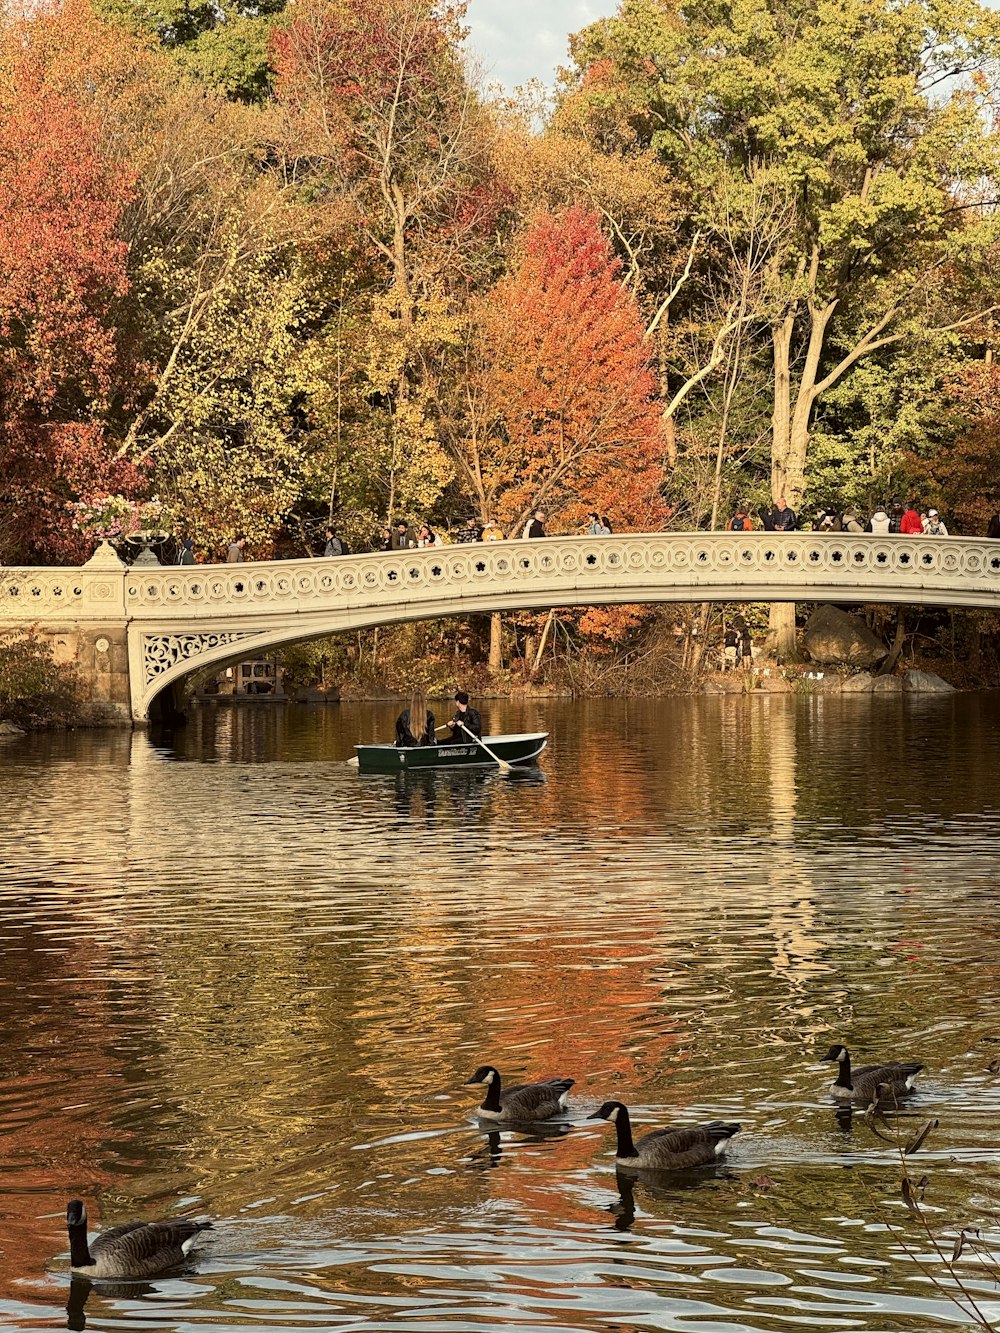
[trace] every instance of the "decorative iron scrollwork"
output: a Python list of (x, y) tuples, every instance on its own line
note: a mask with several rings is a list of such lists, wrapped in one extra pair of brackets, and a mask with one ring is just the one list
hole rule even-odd
[(210, 633), (144, 634), (142, 638), (142, 658), (145, 683), (149, 685), (165, 672), (180, 662), (190, 662), (210, 650), (220, 646), (252, 640), (259, 637), (262, 631), (230, 631)]

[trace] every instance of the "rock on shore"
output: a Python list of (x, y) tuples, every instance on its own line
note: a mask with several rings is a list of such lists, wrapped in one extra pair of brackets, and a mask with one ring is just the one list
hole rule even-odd
[(956, 688), (934, 673), (913, 669), (906, 671), (902, 679), (902, 688), (905, 693), (933, 693), (937, 694), (954, 692)]
[(825, 604), (818, 607), (810, 618), (804, 632), (803, 644), (811, 660), (822, 665), (844, 665), (856, 667), (868, 667), (876, 665), (886, 657), (887, 649), (863, 622), (831, 605)]
[(869, 672), (861, 672), (844, 680), (841, 693), (908, 694), (940, 694), (954, 692), (954, 687), (934, 673), (911, 669), (906, 671), (901, 677), (895, 676), (873, 677)]

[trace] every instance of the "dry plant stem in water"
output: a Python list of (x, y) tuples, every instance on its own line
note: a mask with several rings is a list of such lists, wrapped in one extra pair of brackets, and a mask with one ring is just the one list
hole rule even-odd
[(900, 1192), (906, 1207), (919, 1224), (929, 1244), (954, 1285), (954, 1289), (945, 1284), (934, 1270), (924, 1263), (908, 1242), (902, 1229), (889, 1218), (884, 1217), (887, 1228), (896, 1238), (906, 1255), (944, 1298), (956, 1305), (975, 1326), (991, 1333), (998, 1333), (1000, 1325), (984, 1311), (956, 1266), (964, 1253), (973, 1253), (985, 1269), (988, 1277), (997, 1282), (1000, 1296), (1000, 1262), (978, 1227), (962, 1227), (949, 1253), (935, 1234), (921, 1205), (929, 1180), (926, 1174), (915, 1179), (910, 1170), (909, 1158), (919, 1150), (939, 1124), (937, 1119), (927, 1119), (911, 1134), (904, 1136), (903, 1115), (897, 1113), (891, 1126), (877, 1098), (865, 1111), (864, 1122), (874, 1135), (894, 1148), (898, 1154), (901, 1174)]

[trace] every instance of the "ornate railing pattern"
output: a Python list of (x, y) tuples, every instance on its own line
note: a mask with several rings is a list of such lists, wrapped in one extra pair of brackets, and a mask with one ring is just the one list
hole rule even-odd
[(244, 650), (393, 621), (491, 610), (631, 602), (796, 600), (906, 603), (1000, 609), (1000, 543), (984, 539), (884, 537), (845, 534), (685, 533), (561, 538), (448, 546), (439, 549), (280, 562), (166, 568), (90, 566), (68, 569), (0, 569), (0, 626), (36, 621), (47, 626), (80, 622), (128, 625), (133, 713), (144, 718), (150, 698), (170, 680)]
[(667, 600), (740, 599), (747, 588), (761, 590), (769, 600), (804, 598), (818, 585), (850, 594), (874, 592), (884, 601), (959, 598), (958, 604), (991, 606), (1000, 592), (1000, 543), (974, 539), (849, 536), (845, 534), (685, 533), (593, 538), (580, 537), (448, 546), (439, 549), (281, 562), (115, 570), (79, 568), (0, 568), (0, 623), (56, 619), (151, 618), (158, 620), (225, 619), (325, 603), (381, 605), (407, 600), (450, 600), (458, 592), (489, 599), (491, 591), (511, 592), (543, 582), (556, 598), (615, 587), (623, 593), (646, 593), (655, 585), (672, 594)]
[(543, 583), (555, 598), (614, 586), (624, 592), (646, 593), (654, 586), (673, 591), (675, 599), (697, 600), (709, 595), (739, 599), (745, 586), (767, 589), (768, 598), (796, 599), (818, 584), (852, 594), (860, 587), (877, 590), (883, 600), (919, 599), (925, 593), (1000, 595), (1000, 543), (961, 539), (924, 539), (816, 534), (692, 534), (587, 538), (562, 538), (443, 547), (438, 549), (253, 565), (131, 571), (125, 581), (126, 608), (131, 617), (154, 613), (157, 619), (215, 618), (223, 607), (236, 614), (322, 603), (394, 604), (402, 600), (450, 600), (458, 593), (488, 599), (492, 591), (509, 593)]
[(118, 571), (94, 571), (77, 567), (43, 568), (0, 568), (0, 628), (13, 624), (38, 622), (81, 621), (105, 622), (124, 619), (123, 575)]

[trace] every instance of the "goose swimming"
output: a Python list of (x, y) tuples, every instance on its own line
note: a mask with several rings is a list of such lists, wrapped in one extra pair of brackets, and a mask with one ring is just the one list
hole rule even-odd
[(88, 1245), (86, 1208), (81, 1200), (72, 1200), (66, 1209), (72, 1271), (92, 1279), (147, 1278), (177, 1267), (186, 1260), (200, 1233), (213, 1227), (211, 1222), (184, 1218), (148, 1223), (137, 1221), (111, 1228), (101, 1233)]
[(686, 1169), (714, 1163), (724, 1154), (729, 1139), (742, 1129), (740, 1123), (717, 1121), (695, 1126), (674, 1126), (651, 1130), (635, 1142), (632, 1135), (628, 1108), (620, 1101), (611, 1100), (604, 1103), (589, 1119), (603, 1119), (615, 1124), (617, 1137), (616, 1162), (619, 1166), (662, 1169)]
[(838, 1074), (830, 1090), (835, 1097), (842, 1100), (862, 1101), (893, 1105), (897, 1098), (911, 1092), (917, 1075), (924, 1068), (924, 1064), (913, 1062), (889, 1062), (862, 1066), (852, 1070), (849, 1051), (843, 1044), (833, 1044), (820, 1062), (838, 1062)]
[(465, 1086), (482, 1085), (486, 1087), (486, 1095), (477, 1112), (481, 1118), (502, 1121), (515, 1121), (528, 1122), (548, 1119), (566, 1110), (569, 1090), (574, 1084), (574, 1079), (555, 1079), (529, 1084), (515, 1085), (503, 1090), (500, 1073), (493, 1066), (481, 1066), (466, 1082)]

